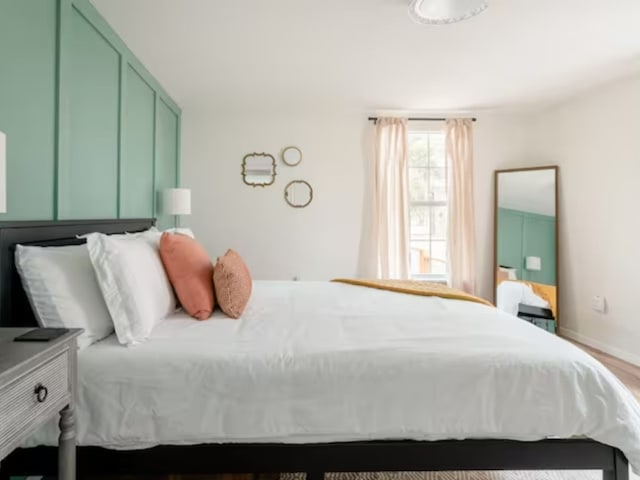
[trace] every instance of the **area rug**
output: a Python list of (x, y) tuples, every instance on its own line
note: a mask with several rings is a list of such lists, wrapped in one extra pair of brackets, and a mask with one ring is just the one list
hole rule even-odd
[[(325, 480), (602, 480), (602, 473), (598, 471), (492, 471), (490, 472), (409, 472), (395, 473), (391, 472), (369, 473), (330, 473), (325, 476)], [(280, 474), (280, 480), (304, 480), (304, 474)]]

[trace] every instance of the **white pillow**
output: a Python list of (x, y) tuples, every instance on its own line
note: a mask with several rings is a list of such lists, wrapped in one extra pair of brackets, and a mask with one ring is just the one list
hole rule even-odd
[(164, 231), (164, 232), (175, 233), (185, 235), (195, 239), (195, 236), (193, 232), (190, 228), (182, 227), (177, 227), (175, 228), (170, 228)]
[(15, 255), (16, 266), (22, 280), (23, 286), (38, 322), (41, 327), (84, 328), (84, 332), (78, 339), (78, 348), (84, 348), (110, 335), (114, 331), (114, 326), (104, 301), (89, 257), (89, 253), (86, 245), (56, 247), (18, 246)]
[[(159, 231), (155, 226), (149, 227), (149, 229), (137, 232), (127, 232), (116, 234), (110, 234), (111, 237), (116, 238), (126, 237), (129, 236), (134, 237), (141, 236), (149, 234), (158, 233)], [(91, 235), (100, 232), (88, 232), (90, 233), (80, 234), (76, 235), (76, 238), (81, 239), (85, 239)]]
[(90, 258), (101, 290), (112, 319), (118, 339), (122, 344), (131, 345), (145, 341), (159, 322), (176, 309), (176, 300), (159, 255), (158, 246), (159, 232), (151, 232), (145, 235), (111, 237), (103, 234), (95, 233), (88, 235), (87, 244)]

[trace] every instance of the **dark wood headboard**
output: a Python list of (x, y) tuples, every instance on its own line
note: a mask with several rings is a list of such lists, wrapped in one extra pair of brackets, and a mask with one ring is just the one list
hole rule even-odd
[(78, 239), (77, 235), (95, 232), (110, 234), (141, 231), (149, 228), (155, 224), (155, 219), (115, 219), (113, 220), (85, 220), (0, 222), (0, 327), (36, 327), (37, 323), (23, 289), (20, 278), (15, 267), (14, 255), (17, 244), (40, 246), (53, 246), (76, 245), (85, 243), (85, 239)]

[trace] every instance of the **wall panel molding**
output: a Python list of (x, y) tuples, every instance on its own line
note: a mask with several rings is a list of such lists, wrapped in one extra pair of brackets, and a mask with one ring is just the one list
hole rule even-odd
[(125, 59), (125, 56), (121, 54), (119, 65), (119, 92), (118, 115), (118, 148), (117, 171), (117, 207), (116, 209), (118, 218), (122, 218), (122, 194), (123, 172), (123, 164), (126, 160), (125, 155), (126, 127), (126, 118), (127, 86), (127, 72), (128, 64)]
[[(156, 215), (156, 189), (177, 185), (179, 170), (180, 108), (125, 44), (88, 0), (23, 0), (0, 3), (0, 53), (16, 64), (7, 63), (9, 74), (0, 79), (0, 99), (4, 102), (0, 115), (0, 129), (8, 134), (8, 214), (0, 214), (0, 219), (54, 219), (92, 217), (127, 217), (139, 212), (147, 216)], [(176, 116), (175, 131), (158, 136), (157, 123), (159, 102)], [(156, 183), (156, 164), (160, 160), (165, 171), (169, 162), (176, 175), (164, 175), (161, 185)], [(176, 145), (175, 153), (168, 155), (166, 145)], [(131, 71), (135, 72), (135, 85), (130, 89)], [(135, 192), (136, 184), (142, 185), (143, 193)], [(156, 158), (160, 150), (163, 158)]]
[(59, 160), (58, 190), (59, 188), (59, 219), (91, 218), (117, 218), (118, 195), (119, 107), (121, 91), (120, 84), (120, 53), (108, 39), (78, 9), (72, 8), (70, 23), (70, 57), (67, 88), (69, 97), (68, 154)]
[(152, 210), (156, 216), (159, 211), (159, 205), (157, 200), (158, 196), (156, 191), (157, 189), (157, 169), (158, 147), (158, 115), (159, 95), (156, 90), (154, 93), (154, 100), (153, 115), (154, 119), (153, 126), (153, 156), (154, 160), (153, 165), (153, 171), (152, 175), (154, 188), (151, 196)]
[(54, 165), (53, 189), (54, 193), (53, 204), (53, 219), (59, 219), (59, 183), (60, 159), (68, 157), (69, 107), (69, 96), (67, 87), (69, 83), (68, 78), (70, 54), (70, 14), (73, 8), (70, 0), (58, 0), (57, 5), (56, 59), (56, 89), (55, 102), (56, 108)]
[[(156, 113), (156, 145), (154, 181), (156, 194), (156, 217), (158, 221), (159, 228), (167, 228), (175, 226), (175, 219), (162, 214), (163, 205), (159, 201), (160, 195), (163, 189), (172, 187), (178, 184), (176, 158), (179, 146), (177, 133), (179, 128), (179, 117), (162, 98), (158, 98)], [(157, 208), (159, 204), (160, 209)]]
[(54, 189), (56, 140), (57, 136), (56, 113), (57, 70), (58, 4), (55, 0), (30, 0), (10, 1), (2, 0), (0, 4), (0, 56), (2, 60), (0, 78), (0, 128), (7, 136), (7, 213), (0, 214), (0, 220), (22, 220), (53, 219), (55, 214), (55, 193)]
[(124, 55), (126, 60), (150, 85), (161, 97), (166, 104), (176, 115), (180, 115), (181, 111), (180, 107), (175, 103), (171, 97), (162, 86), (145, 67), (116, 33), (90, 2), (89, 0), (71, 0), (75, 8), (79, 10), (95, 27), (105, 35), (118, 51)]
[(155, 91), (135, 69), (131, 64), (126, 64), (123, 79), (126, 83), (125, 91), (127, 96), (123, 104), (122, 126), (121, 130), (123, 141), (120, 175), (120, 217), (143, 218), (153, 216), (153, 196), (154, 188), (153, 167), (155, 160)]

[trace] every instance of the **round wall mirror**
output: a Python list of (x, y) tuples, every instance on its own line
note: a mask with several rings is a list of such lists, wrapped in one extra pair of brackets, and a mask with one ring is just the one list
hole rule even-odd
[(285, 188), (284, 195), (286, 201), (291, 207), (298, 208), (303, 208), (309, 205), (313, 198), (313, 191), (311, 186), (308, 182), (301, 180), (296, 180), (289, 182)]
[(284, 149), (282, 153), (282, 160), (286, 165), (291, 166), (295, 166), (299, 165), (302, 160), (302, 152), (298, 147), (291, 146)]

